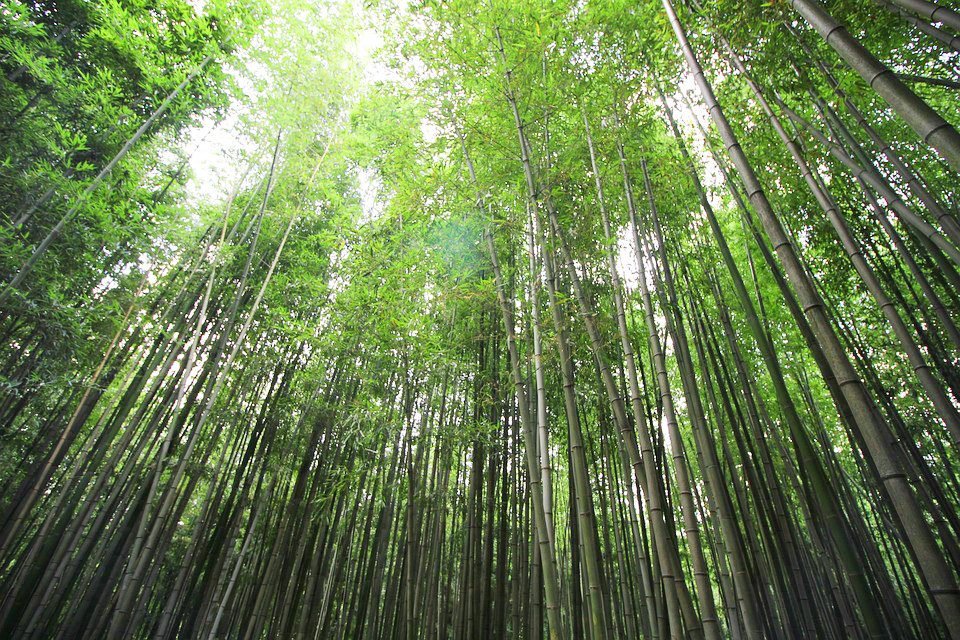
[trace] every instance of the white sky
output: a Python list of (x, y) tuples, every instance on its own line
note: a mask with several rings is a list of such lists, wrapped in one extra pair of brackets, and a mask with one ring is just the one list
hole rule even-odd
[[(242, 134), (243, 128), (240, 115), (243, 104), (234, 103), (221, 123), (215, 124), (211, 118), (202, 126), (193, 130), (186, 146), (188, 150), (196, 149), (191, 158), (190, 165), (193, 175), (186, 185), (189, 201), (195, 204), (220, 202), (226, 198), (242, 170), (237, 164), (244, 151), (250, 152), (251, 141)], [(363, 63), (365, 83), (371, 83), (391, 79), (396, 74), (383, 63), (375, 59), (376, 52), (383, 44), (382, 34), (372, 24), (357, 32), (354, 53)], [(373, 188), (368, 175), (360, 175), (365, 205), (374, 206), (370, 196)], [(239, 74), (232, 72), (244, 93), (255, 99), (256, 90)], [(206, 0), (189, 0), (199, 14), (206, 5)], [(361, 0), (354, 0), (354, 11), (363, 12)]]

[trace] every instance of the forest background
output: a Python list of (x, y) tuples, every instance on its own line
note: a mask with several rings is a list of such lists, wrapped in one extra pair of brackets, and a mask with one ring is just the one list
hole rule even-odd
[(512, 1), (328, 2), (301, 0), (2, 0), (0, 18), (0, 638), (126, 638), (960, 638), (960, 368), (959, 102), (960, 17), (954, 8), (919, 0)]

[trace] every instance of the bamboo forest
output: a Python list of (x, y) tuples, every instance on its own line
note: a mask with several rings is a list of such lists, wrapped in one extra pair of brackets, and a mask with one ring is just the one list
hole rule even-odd
[(209, 639), (650, 640), (960, 639), (960, 2), (937, 0), (0, 0), (0, 638), (44, 640)]

